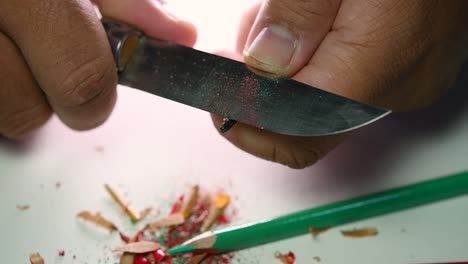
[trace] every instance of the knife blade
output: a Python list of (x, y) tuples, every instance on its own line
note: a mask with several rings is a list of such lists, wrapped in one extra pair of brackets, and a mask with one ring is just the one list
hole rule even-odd
[(353, 130), (371, 123), (389, 114), (388, 110), (355, 101), (288, 78), (270, 77), (256, 73), (243, 63), (176, 44), (149, 38), (137, 30), (127, 25), (103, 18), (103, 24), (108, 36), (115, 58), (119, 74), (119, 83), (134, 88), (237, 121), (280, 134), (299, 136), (319, 136), (335, 134)]

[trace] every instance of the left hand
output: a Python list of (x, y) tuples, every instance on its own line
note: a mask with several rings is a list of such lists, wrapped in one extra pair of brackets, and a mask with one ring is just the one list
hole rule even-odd
[[(0, 0), (0, 137), (4, 136), (11, 139), (21, 139), (45, 123), (54, 112), (63, 123), (75, 130), (87, 130), (102, 124), (109, 116), (116, 100), (116, 87), (117, 79), (116, 68), (107, 37), (94, 7), (89, 0)], [(195, 44), (196, 32), (193, 25), (177, 19), (164, 10), (163, 6), (155, 0), (95, 0), (104, 16), (130, 24), (140, 29), (153, 38), (168, 40), (189, 46)]]

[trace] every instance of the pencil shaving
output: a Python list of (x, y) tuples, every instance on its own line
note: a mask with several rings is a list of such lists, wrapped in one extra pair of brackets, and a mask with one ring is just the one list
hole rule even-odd
[(180, 208), (180, 213), (186, 218), (190, 217), (190, 216), (192, 213), (193, 208), (197, 201), (199, 197), (199, 186), (197, 185), (195, 185), (192, 189), (189, 199), (186, 199), (181, 209)]
[(195, 255), (190, 258), (187, 262), (184, 263), (186, 264), (198, 264), (202, 262), (207, 256), (207, 253), (203, 253), (201, 254)]
[(29, 209), (30, 209), (30, 205), (26, 204), (22, 205), (17, 204), (19, 205), (16, 205), (16, 208), (21, 211), (25, 211)]
[(104, 184), (105, 188), (110, 195), (113, 199), (129, 216), (133, 221), (138, 221), (142, 218), (141, 217), (140, 213), (130, 206), (129, 204), (117, 190), (113, 188), (108, 184)]
[(44, 264), (44, 260), (40, 254), (38, 253), (33, 253), (31, 254), (29, 259), (31, 264)]
[(224, 209), (225, 209), (230, 202), (230, 196), (226, 194), (219, 194), (215, 197), (214, 204), (217, 208)]
[(353, 237), (358, 238), (371, 236), (375, 236), (378, 234), (378, 230), (377, 229), (372, 227), (368, 228), (364, 228), (349, 230), (342, 230), (341, 232), (343, 236), (348, 237)]
[(330, 228), (331, 227), (321, 228), (317, 229), (313, 227), (310, 227), (309, 232), (315, 237), (329, 230)]
[(129, 253), (124, 253), (120, 258), (119, 264), (134, 264), (134, 255)]
[(77, 217), (89, 222), (96, 224), (96, 225), (104, 228), (111, 232), (116, 231), (118, 230), (116, 226), (110, 221), (101, 216), (99, 212), (92, 214), (91, 212), (87, 211), (81, 211), (77, 216)]
[(157, 250), (161, 247), (160, 246), (159, 244), (153, 241), (141, 241), (139, 242), (129, 243), (125, 245), (116, 248), (111, 251), (115, 253), (119, 252), (123, 252), (130, 253), (139, 254), (152, 252)]
[(174, 213), (176, 214), (171, 214), (168, 216), (161, 219), (155, 221), (151, 223), (147, 224), (147, 229), (152, 230), (153, 230), (160, 227), (166, 227), (179, 225), (184, 223), (185, 221), (185, 217), (180, 213)]
[(159, 249), (157, 250), (146, 254), (146, 258), (152, 263), (158, 263), (164, 259), (166, 258), (166, 253), (161, 249)]
[(149, 207), (145, 209), (140, 212), (140, 220), (141, 220), (145, 218), (154, 212), (153, 208)]
[(314, 256), (313, 259), (317, 262), (321, 262), (321, 258), (318, 256)]
[(295, 260), (295, 256), (293, 252), (291, 252), (291, 251), (286, 254), (282, 254), (276, 251), (274, 256), (284, 264), (294, 264)]
[(229, 203), (230, 202), (230, 198), (228, 195), (224, 194), (218, 194), (215, 198), (213, 203), (210, 208), (208, 215), (204, 221), (202, 225), (201, 230), (203, 232), (209, 230), (219, 217), (223, 214), (225, 209)]
[(126, 243), (127, 243), (131, 242), (131, 238), (123, 233), (121, 232), (119, 232), (119, 235), (122, 241)]

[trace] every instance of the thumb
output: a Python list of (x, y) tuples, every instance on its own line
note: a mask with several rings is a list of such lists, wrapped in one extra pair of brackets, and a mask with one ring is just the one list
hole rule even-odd
[(319, 45), (331, 28), (337, 13), (341, 0), (327, 0), (305, 1), (297, 0), (293, 1), (289, 0), (266, 0), (263, 3), (248, 36), (244, 50), (244, 59), (247, 64), (259, 70), (277, 75), (282, 75), (291, 76), (304, 66), (308, 62)]

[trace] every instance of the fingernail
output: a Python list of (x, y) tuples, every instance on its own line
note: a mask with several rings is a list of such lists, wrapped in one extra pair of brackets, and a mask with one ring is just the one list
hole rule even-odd
[(275, 25), (270, 25), (270, 26), (263, 28), (245, 52), (246, 61), (254, 67), (264, 71), (275, 73), (279, 73), (287, 71), (288, 68), (291, 63), (297, 44), (297, 40), (295, 36), (285, 28), (283, 26)]

